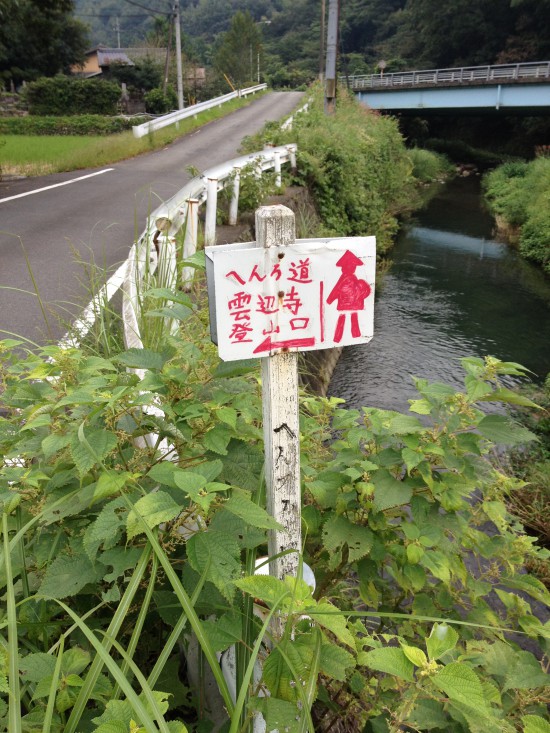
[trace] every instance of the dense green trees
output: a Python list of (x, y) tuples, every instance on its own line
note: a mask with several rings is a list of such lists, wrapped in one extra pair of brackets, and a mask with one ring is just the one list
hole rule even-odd
[(230, 29), (222, 36), (220, 44), (215, 53), (214, 64), (219, 73), (228, 77), (236, 88), (241, 88), (256, 81), (259, 74), (261, 47), (261, 36), (260, 31), (249, 12), (238, 11), (232, 19)]
[(88, 41), (86, 27), (72, 16), (74, 5), (73, 0), (0, 0), (0, 80), (16, 84), (43, 76), (52, 76), (59, 72), (68, 70), (71, 65), (82, 60)]

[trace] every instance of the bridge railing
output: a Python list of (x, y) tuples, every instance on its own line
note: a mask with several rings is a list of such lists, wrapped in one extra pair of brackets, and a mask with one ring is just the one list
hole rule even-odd
[(489, 84), (493, 82), (504, 83), (512, 83), (518, 81), (534, 81), (550, 79), (550, 61), (540, 62), (524, 63), (501, 65), (440, 69), (360, 75), (341, 77), (341, 83), (348, 84), (353, 90), (426, 86), (442, 86), (458, 84)]

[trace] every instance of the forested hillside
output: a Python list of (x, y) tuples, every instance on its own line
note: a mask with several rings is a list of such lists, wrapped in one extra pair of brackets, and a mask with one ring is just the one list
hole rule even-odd
[[(388, 69), (431, 67), (541, 60), (550, 57), (550, 0), (455, 0), (451, 3), (438, 0), (341, 0), (340, 61), (342, 71), (358, 72), (374, 70), (378, 62), (384, 58)], [(322, 0), (181, 0), (182, 31), (186, 53), (201, 63), (208, 63), (223, 32), (227, 30), (236, 11), (248, 11), (261, 30), (265, 57), (265, 73), (298, 79), (316, 74), (318, 66)], [(95, 44), (128, 46), (150, 43), (162, 45), (172, 2), (168, 0), (76, 0), (76, 17), (90, 26), (90, 39)]]

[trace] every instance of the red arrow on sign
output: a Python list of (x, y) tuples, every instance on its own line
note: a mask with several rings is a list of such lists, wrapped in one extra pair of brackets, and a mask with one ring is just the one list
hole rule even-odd
[(313, 346), (315, 345), (315, 337), (299, 339), (292, 339), (274, 342), (271, 340), (271, 336), (268, 336), (265, 340), (254, 349), (253, 353), (257, 353), (269, 351), (276, 349), (289, 348), (303, 348)]

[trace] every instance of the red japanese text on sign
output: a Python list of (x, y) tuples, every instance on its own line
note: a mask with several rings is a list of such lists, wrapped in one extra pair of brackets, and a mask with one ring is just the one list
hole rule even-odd
[(303, 240), (289, 246), (260, 249), (250, 245), (229, 245), (207, 248), (206, 255), (213, 261), (217, 339), (220, 356), (227, 360), (264, 356), (283, 350), (309, 350), (369, 341), (372, 337), (375, 251), (375, 242), (373, 236), (330, 240)]

